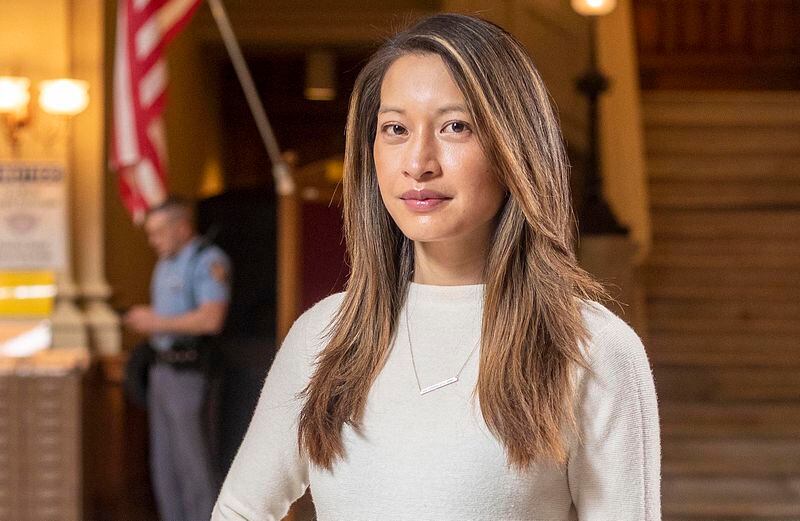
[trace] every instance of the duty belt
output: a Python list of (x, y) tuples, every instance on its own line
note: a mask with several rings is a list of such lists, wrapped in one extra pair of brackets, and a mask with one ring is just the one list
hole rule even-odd
[(155, 356), (157, 361), (173, 365), (177, 365), (192, 364), (198, 362), (200, 358), (200, 352), (196, 349), (188, 349), (174, 350), (170, 349), (168, 350), (157, 350)]

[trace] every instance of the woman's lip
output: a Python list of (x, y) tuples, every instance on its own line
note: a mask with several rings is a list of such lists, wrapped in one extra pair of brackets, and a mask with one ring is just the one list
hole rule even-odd
[(410, 190), (403, 193), (399, 198), (406, 200), (415, 200), (438, 199), (451, 199), (446, 195), (436, 191), (427, 189), (423, 190)]
[(446, 203), (451, 199), (447, 198), (429, 198), (427, 199), (403, 199), (405, 206), (409, 209), (416, 212), (426, 212)]

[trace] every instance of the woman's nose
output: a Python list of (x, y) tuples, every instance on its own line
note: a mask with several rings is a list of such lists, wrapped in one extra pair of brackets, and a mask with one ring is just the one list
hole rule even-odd
[(438, 176), (441, 171), (437, 155), (437, 147), (433, 136), (426, 132), (420, 132), (413, 136), (407, 143), (405, 162), (404, 169), (404, 174), (418, 180), (425, 178)]

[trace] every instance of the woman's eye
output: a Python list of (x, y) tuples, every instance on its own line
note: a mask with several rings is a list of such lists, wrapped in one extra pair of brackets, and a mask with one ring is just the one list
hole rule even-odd
[(463, 133), (470, 130), (469, 126), (465, 122), (457, 121), (448, 123), (444, 128), (443, 131), (447, 132), (458, 133)]
[(406, 133), (406, 129), (402, 126), (398, 124), (388, 124), (383, 127), (383, 131), (390, 135), (397, 136), (403, 135)]

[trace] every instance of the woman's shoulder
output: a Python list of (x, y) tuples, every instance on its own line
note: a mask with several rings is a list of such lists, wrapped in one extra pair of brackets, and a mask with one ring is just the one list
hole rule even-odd
[(623, 319), (605, 305), (596, 301), (579, 299), (581, 314), (585, 325), (588, 331), (592, 333), (600, 333), (609, 327), (620, 328), (630, 327)]
[(333, 318), (342, 300), (344, 293), (336, 293), (321, 300), (302, 313), (294, 322), (283, 341), (276, 357), (276, 363), (281, 362), (298, 373), (309, 373), (319, 352), (323, 348), (329, 325)]
[(591, 300), (581, 300), (581, 312), (585, 327), (588, 333), (587, 354), (593, 366), (602, 365), (616, 365), (623, 361), (631, 362), (648, 365), (646, 351), (642, 340), (636, 331), (618, 315), (601, 303)]
[(339, 292), (330, 295), (320, 300), (300, 315), (293, 327), (298, 327), (303, 330), (305, 340), (309, 345), (306, 347), (312, 351), (317, 351), (319, 346), (327, 335), (330, 326), (345, 296), (345, 292)]
[(298, 320), (304, 321), (307, 327), (323, 326), (327, 325), (337, 312), (345, 296), (345, 292), (339, 292), (330, 295), (318, 301), (303, 313)]

